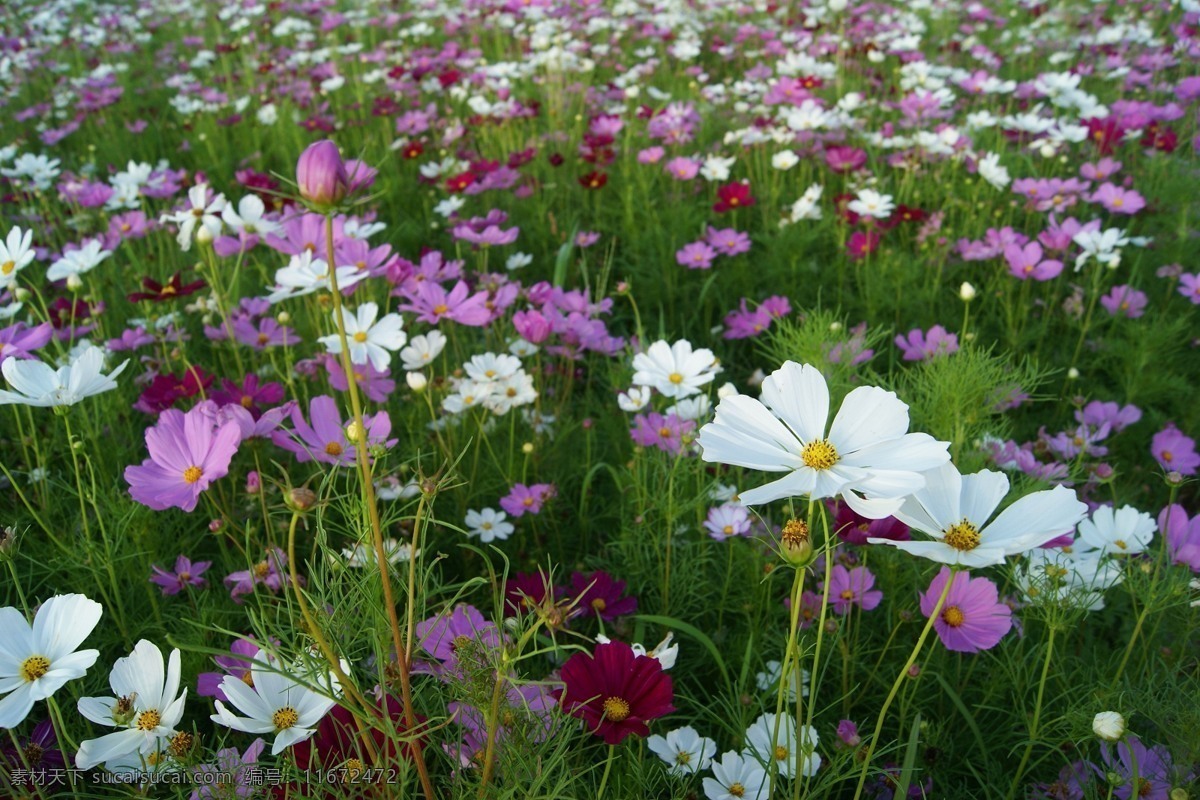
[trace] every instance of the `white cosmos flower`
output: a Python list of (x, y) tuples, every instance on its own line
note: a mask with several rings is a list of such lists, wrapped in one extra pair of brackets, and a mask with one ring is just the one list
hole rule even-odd
[(221, 234), (222, 226), (221, 214), (225, 209), (227, 202), (223, 194), (217, 194), (210, 203), (207, 198), (208, 184), (201, 183), (194, 186), (187, 192), (191, 207), (172, 214), (163, 214), (159, 221), (165, 223), (169, 222), (177, 225), (179, 229), (177, 239), (180, 246), (185, 252), (189, 250), (198, 228), (205, 230), (208, 236), (215, 237)]
[[(359, 306), (355, 312), (351, 312), (345, 307), (340, 308), (351, 359), (354, 364), (364, 364), (369, 361), (376, 370), (382, 372), (390, 366), (391, 352), (401, 349), (408, 339), (402, 328), (403, 322), (399, 314), (391, 313), (376, 321), (379, 309), (376, 303), (368, 302)], [(341, 338), (337, 333), (317, 339), (332, 353), (336, 355), (342, 352)]]
[(892, 196), (882, 194), (871, 189), (861, 189), (855, 199), (847, 203), (847, 209), (853, 213), (878, 219), (887, 219), (895, 209), (895, 205)]
[(35, 702), (49, 697), (69, 680), (83, 677), (99, 656), (98, 649), (75, 651), (95, 628), (102, 616), (102, 606), (81, 594), (53, 596), (41, 605), (31, 626), (21, 612), (12, 607), (0, 608), (0, 692), (6, 695), (0, 701), (0, 729), (14, 729), (25, 719)]
[(484, 543), (489, 543), (496, 539), (505, 540), (514, 532), (515, 526), (507, 520), (507, 513), (489, 508), (485, 508), (481, 510), (469, 510), (466, 515), (465, 522), (468, 536), (476, 536)]
[(1078, 524), (1079, 542), (1087, 549), (1097, 549), (1102, 554), (1126, 555), (1141, 553), (1146, 549), (1158, 528), (1152, 516), (1127, 505), (1116, 511), (1112, 506), (1102, 506), (1093, 511), (1090, 519), (1085, 519)]
[(887, 544), (941, 563), (976, 568), (1003, 563), (1006, 557), (1039, 548), (1058, 536), (1071, 531), (1087, 512), (1087, 506), (1078, 500), (1074, 491), (1062, 486), (1022, 497), (988, 522), (1008, 491), (1010, 482), (1004, 474), (985, 470), (964, 477), (953, 464), (948, 463), (927, 473), (927, 485), (907, 499), (894, 515), (912, 528), (933, 536), (934, 540), (896, 542), (888, 539), (869, 538), (871, 544)]
[(728, 751), (722, 755), (720, 761), (714, 761), (711, 765), (714, 778), (703, 778), (703, 789), (708, 800), (765, 800), (769, 793), (767, 773), (752, 756), (745, 757), (735, 751)]
[(717, 746), (714, 740), (702, 736), (690, 725), (667, 732), (666, 737), (659, 735), (653, 735), (646, 740), (647, 747), (669, 765), (669, 771), (672, 775), (683, 776), (703, 771), (709, 767), (716, 752)]
[(0, 243), (0, 291), (12, 285), (19, 271), (33, 261), (35, 253), (32, 247), (32, 230), (22, 231), (19, 227), (15, 227), (10, 230), (6, 239)]
[(229, 227), (237, 231), (249, 234), (259, 234), (263, 235), (275, 233), (280, 227), (278, 223), (264, 217), (266, 211), (264, 202), (257, 195), (251, 194), (242, 198), (239, 202), (236, 211), (232, 204), (226, 205), (221, 213), (222, 218)]
[[(324, 260), (312, 258), (312, 252), (306, 249), (299, 254), (293, 256), (287, 266), (277, 270), (275, 277), (275, 285), (267, 299), (272, 304), (288, 298), (306, 295), (330, 287), (328, 265)], [(337, 266), (336, 275), (339, 289), (345, 289), (367, 277), (367, 273), (352, 265)]]
[(110, 684), (115, 697), (87, 697), (79, 699), (78, 710), (83, 716), (97, 724), (122, 729), (95, 739), (81, 742), (75, 761), (78, 769), (89, 769), (98, 764), (133, 754), (149, 755), (158, 752), (175, 731), (182, 717), (187, 690), (186, 686), (178, 696), (180, 677), (180, 651), (174, 648), (165, 667), (161, 649), (145, 639), (139, 641), (130, 655), (116, 661), (110, 674)]
[(275, 658), (260, 650), (251, 660), (252, 688), (240, 678), (226, 674), (219, 687), (233, 706), (248, 716), (235, 716), (220, 699), (214, 703), (218, 712), (210, 716), (213, 721), (239, 731), (256, 734), (276, 733), (271, 753), (276, 756), (285, 749), (312, 736), (317, 725), (337, 702), (330, 696), (340, 694), (340, 687), (334, 675), (328, 673), (324, 678), (324, 693), (316, 691), (301, 683), (298, 677), (280, 671)]
[(51, 281), (62, 280), (88, 272), (110, 256), (112, 252), (103, 249), (99, 240), (93, 239), (81, 248), (63, 253), (61, 257), (52, 264), (47, 271), (47, 279)]
[(87, 397), (117, 388), (115, 379), (129, 363), (127, 359), (108, 375), (101, 374), (105, 355), (102, 349), (94, 346), (88, 348), (67, 366), (54, 369), (40, 360), (7, 358), (0, 367), (0, 371), (14, 391), (0, 390), (0, 404), (18, 404), (43, 407), (70, 406)]
[(652, 397), (652, 390), (648, 387), (643, 387), (633, 386), (628, 391), (618, 393), (618, 406), (624, 411), (632, 413), (639, 411), (649, 403)]
[(410, 371), (420, 370), (431, 363), (443, 350), (447, 341), (446, 337), (438, 331), (431, 331), (425, 334), (412, 337), (407, 346), (400, 351), (400, 356), (405, 370)]
[[(362, 568), (376, 565), (377, 561), (375, 548), (373, 544), (366, 544), (359, 542), (352, 548), (342, 548), (341, 553), (347, 567)], [(393, 538), (387, 538), (383, 543), (386, 560), (393, 565), (411, 560), (412, 555), (412, 545), (408, 543), (402, 543)]]
[(633, 360), (634, 373), (633, 382), (635, 386), (652, 387), (665, 396), (675, 398), (685, 397), (700, 392), (699, 387), (711, 382), (720, 369), (717, 360), (712, 351), (704, 348), (693, 351), (691, 343), (684, 339), (670, 345), (662, 340), (654, 342), (644, 353), (637, 354)]
[(1007, 169), (1000, 163), (998, 153), (987, 153), (977, 164), (978, 173), (984, 180), (997, 189), (1003, 189), (1012, 181)]
[(495, 354), (490, 352), (473, 356), (468, 363), (464, 364), (464, 369), (468, 377), (476, 381), (501, 380), (514, 376), (522, 369), (520, 360), (514, 356), (506, 354)]
[(1014, 571), (1014, 580), (1030, 603), (1037, 605), (1052, 605), (1061, 604), (1096, 611), (1104, 608), (1104, 592), (1123, 581), (1124, 575), (1122, 569), (1110, 559), (1103, 557), (1097, 550), (1081, 550), (1076, 544), (1064, 548), (1036, 549), (1030, 552), (1026, 564)]
[(922, 472), (948, 462), (947, 442), (938, 442), (925, 433), (908, 433), (908, 407), (891, 392), (875, 387), (857, 387), (847, 395), (826, 434), (830, 400), (827, 383), (817, 368), (789, 361), (763, 381), (761, 401), (742, 394), (725, 398), (717, 405), (715, 420), (701, 428), (698, 439), (703, 460), (774, 472), (788, 472), (784, 477), (757, 488), (740, 491), (740, 501), (746, 505), (756, 505), (787, 497), (810, 496), (812, 500), (841, 496), (850, 507), (863, 516), (874, 519), (894, 514), (905, 497), (926, 485)]
[[(791, 778), (795, 775), (798, 760), (801, 774), (807, 776), (815, 775), (821, 764), (821, 757), (815, 750), (818, 740), (817, 731), (809, 726), (804, 726), (798, 749), (795, 721), (790, 715), (763, 714), (747, 729), (745, 737), (747, 752), (757, 758), (762, 765), (769, 765), (774, 759), (780, 775)], [(776, 737), (776, 723), (779, 731)]]

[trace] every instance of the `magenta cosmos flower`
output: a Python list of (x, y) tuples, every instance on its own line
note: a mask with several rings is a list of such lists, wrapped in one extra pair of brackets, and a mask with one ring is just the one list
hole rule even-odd
[(848, 569), (840, 564), (832, 568), (829, 596), (834, 612), (843, 615), (848, 614), (855, 605), (867, 612), (877, 607), (882, 600), (883, 592), (874, 589), (875, 577), (866, 567), (855, 567)]
[(1167, 544), (1168, 554), (1173, 563), (1187, 566), (1194, 572), (1200, 573), (1200, 513), (1190, 519), (1182, 505), (1173, 504), (1161, 510), (1158, 520), (1158, 527), (1163, 533)]
[[(998, 590), (994, 583), (985, 578), (971, 578), (968, 572), (956, 572), (947, 597), (939, 616), (934, 625), (939, 637), (948, 650), (959, 652), (974, 653), (992, 648), (1008, 633), (1012, 626), (1011, 611), (1009, 606), (999, 601)], [(923, 616), (929, 617), (950, 578), (951, 570), (944, 566), (920, 599), (920, 606)]]
[(201, 576), (211, 565), (211, 561), (193, 562), (185, 555), (179, 555), (175, 564), (174, 572), (166, 571), (156, 565), (152, 565), (153, 574), (149, 581), (160, 586), (163, 594), (167, 596), (176, 595), (190, 585), (200, 587), (207, 586), (207, 581)]
[(673, 712), (673, 684), (656, 658), (635, 654), (629, 644), (613, 641), (597, 646), (593, 654), (576, 653), (562, 666), (561, 675), (565, 688), (557, 692), (557, 698), (565, 712), (584, 721), (588, 729), (611, 745), (618, 744), (631, 734), (646, 737), (649, 733), (647, 722)]
[[(276, 431), (271, 435), (275, 444), (294, 453), (298, 462), (303, 463), (314, 459), (320, 462), (342, 466), (353, 466), (356, 462), (355, 442), (350, 441), (346, 428), (353, 423), (349, 420), (343, 420), (334, 399), (326, 394), (311, 399), (309, 406), (310, 423), (306, 421), (298, 406), (292, 409), (291, 416), (294, 432)], [(363, 419), (369, 445), (382, 444), (389, 447), (397, 441), (387, 439), (391, 431), (391, 422), (385, 410), (373, 415), (365, 415)]]
[(225, 476), (242, 437), (239, 425), (231, 421), (214, 428), (208, 417), (197, 410), (184, 413), (174, 409), (168, 409), (162, 412), (156, 425), (145, 432), (145, 438), (150, 457), (139, 466), (128, 466), (124, 474), (134, 500), (156, 511), (176, 507), (188, 512), (194, 511), (201, 492), (208, 488), (211, 482)]
[(618, 617), (636, 612), (637, 608), (637, 598), (632, 596), (625, 596), (626, 582), (617, 580), (602, 570), (587, 575), (579, 572), (572, 573), (570, 593), (572, 597), (578, 598), (573, 616), (586, 617), (598, 617), (606, 621), (612, 621)]
[(1177, 472), (1185, 476), (1195, 475), (1200, 463), (1200, 456), (1196, 452), (1195, 441), (1178, 430), (1173, 423), (1169, 423), (1164, 429), (1154, 435), (1151, 445), (1151, 452), (1164, 470)]
[(311, 145), (303, 152), (298, 161), (296, 173), (300, 196), (316, 206), (329, 207), (341, 202), (347, 194), (349, 183), (345, 164), (335, 143), (329, 140), (321, 140)]
[(513, 517), (520, 517), (527, 513), (532, 514), (538, 514), (547, 500), (555, 496), (556, 490), (553, 484), (536, 484), (529, 486), (522, 484), (516, 484), (507, 496), (501, 498), (499, 502), (503, 510)]

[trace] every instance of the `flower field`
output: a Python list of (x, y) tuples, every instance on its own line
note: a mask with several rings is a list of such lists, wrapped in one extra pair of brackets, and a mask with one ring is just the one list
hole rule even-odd
[(1200, 6), (1193, 0), (870, 0), (271, 0), (9, 0), (0, 22), (0, 798), (514, 798), (1176, 800), (1200, 797), (1200, 198)]

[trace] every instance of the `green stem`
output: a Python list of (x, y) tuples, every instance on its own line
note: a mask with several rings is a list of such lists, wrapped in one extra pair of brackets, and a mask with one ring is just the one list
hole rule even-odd
[(1040, 716), (1043, 704), (1044, 692), (1053, 652), (1056, 627), (1051, 625), (1046, 649), (1046, 653), (1039, 681), (1034, 712), (1030, 728), (1030, 737), (1018, 767), (1005, 800), (1012, 800), (1017, 792), (1029, 761), (1039, 730)]
[(615, 755), (616, 745), (610, 745), (597, 796), (597, 800), (601, 800), (604, 796)]

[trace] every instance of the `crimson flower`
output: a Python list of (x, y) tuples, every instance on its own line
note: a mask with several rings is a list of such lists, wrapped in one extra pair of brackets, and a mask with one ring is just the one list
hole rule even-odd
[(555, 694), (565, 712), (584, 721), (589, 730), (611, 745), (618, 744), (631, 734), (645, 737), (650, 733), (646, 722), (673, 712), (673, 684), (657, 659), (635, 654), (629, 644), (613, 641), (597, 646), (593, 654), (576, 653), (563, 665), (560, 675), (566, 687)]
[(131, 293), (126, 296), (130, 302), (137, 302), (145, 300), (156, 302), (162, 302), (190, 295), (207, 285), (203, 279), (184, 285), (181, 279), (182, 273), (177, 271), (166, 284), (162, 284), (148, 277), (142, 278), (142, 286), (147, 291)]
[(750, 186), (748, 182), (735, 182), (726, 184), (718, 188), (717, 192), (718, 200), (713, 207), (713, 212), (722, 213), (739, 208), (754, 206), (757, 200), (750, 194)]
[(582, 176), (578, 179), (581, 186), (586, 189), (597, 190), (605, 186), (607, 182), (607, 175), (599, 171), (593, 171)]

